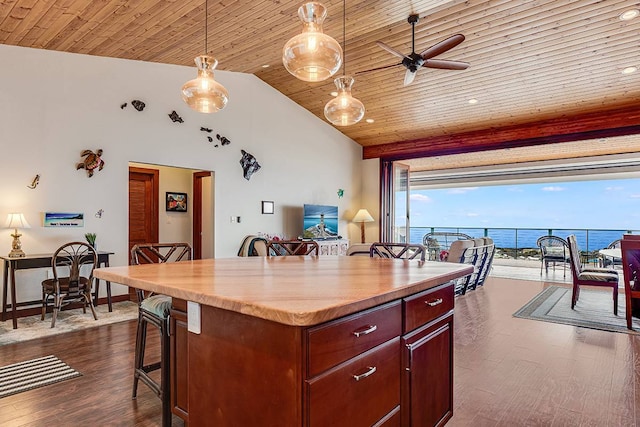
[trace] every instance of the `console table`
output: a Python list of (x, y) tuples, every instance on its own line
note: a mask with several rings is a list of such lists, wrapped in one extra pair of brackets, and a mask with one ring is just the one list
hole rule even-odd
[(328, 239), (324, 240), (314, 239), (315, 242), (319, 245), (320, 251), (320, 255), (338, 255), (345, 256), (347, 252), (349, 245), (349, 239)]
[(95, 277), (174, 297), (171, 315), (171, 410), (189, 425), (316, 426), (356, 427), (414, 425), (424, 426), (443, 425), (453, 414), (453, 280), (472, 273), (473, 267), (462, 264), (345, 256), (284, 256), (280, 257), (245, 257), (188, 261), (174, 263), (103, 268), (95, 270)]
[[(1, 318), (4, 322), (7, 318), (7, 310), (10, 306), (13, 325), (13, 329), (17, 329), (17, 314), (16, 310), (17, 306), (23, 306), (41, 304), (41, 300), (28, 301), (17, 303), (16, 290), (15, 272), (19, 270), (51, 267), (53, 254), (29, 254), (23, 257), (19, 257), (15, 258), (6, 256), (0, 256), (0, 260), (4, 261), (3, 278), (3, 294), (2, 313)], [(109, 256), (114, 254), (110, 252), (98, 251), (98, 264), (96, 267), (102, 266), (109, 267)], [(112, 312), (111, 285), (110, 281), (106, 281), (107, 289), (107, 299), (109, 312)], [(98, 304), (99, 281), (100, 280), (96, 279), (94, 305)], [(8, 285), (9, 281), (11, 284), (10, 290), (11, 296), (11, 304), (7, 304)]]

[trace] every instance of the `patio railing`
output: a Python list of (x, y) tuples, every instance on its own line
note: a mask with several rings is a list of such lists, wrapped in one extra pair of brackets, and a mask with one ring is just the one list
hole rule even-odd
[(587, 261), (597, 257), (597, 251), (605, 248), (612, 242), (621, 238), (623, 234), (640, 234), (640, 230), (589, 229), (564, 229), (522, 228), (484, 228), (462, 227), (410, 227), (409, 243), (423, 243), (423, 235), (432, 232), (457, 232), (466, 234), (472, 237), (491, 237), (497, 249), (512, 258), (520, 258), (539, 257), (539, 252), (536, 242), (539, 237), (547, 235), (559, 236), (566, 240), (567, 235), (575, 234), (581, 253), (586, 254)]

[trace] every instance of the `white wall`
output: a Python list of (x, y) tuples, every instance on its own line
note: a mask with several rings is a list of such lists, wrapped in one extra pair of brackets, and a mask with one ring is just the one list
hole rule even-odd
[[(343, 214), (339, 233), (353, 240), (359, 235), (345, 212), (356, 212), (360, 204), (362, 150), (360, 146), (252, 75), (219, 71), (215, 77), (230, 91), (229, 105), (219, 113), (207, 115), (191, 111), (180, 98), (180, 86), (197, 75), (195, 68), (88, 56), (0, 45), (0, 118), (0, 140), (3, 161), (0, 173), (0, 217), (3, 221), (9, 212), (23, 212), (32, 226), (22, 237), (23, 249), (30, 254), (51, 252), (64, 241), (81, 238), (86, 231), (96, 232), (100, 238), (100, 249), (115, 251), (111, 265), (127, 264), (128, 216), (128, 162), (137, 162), (214, 171), (215, 217), (215, 257), (234, 257), (243, 235), (264, 232), (298, 235), (301, 228), (301, 208), (304, 203), (335, 204)], [(85, 212), (85, 227), (80, 229), (43, 228), (41, 218), (43, 211)], [(104, 149), (105, 168), (90, 178), (75, 166), (83, 149)], [(243, 178), (240, 164), (241, 148), (254, 155), (262, 167), (249, 181)], [(20, 288), (18, 299), (39, 295), (39, 281), (45, 277), (45, 272), (28, 272), (32, 289)], [(203, 125), (232, 140), (229, 146), (214, 148), (200, 129)], [(274, 200), (275, 215), (261, 215), (261, 200)], [(0, 240), (0, 247), (9, 253), (11, 242), (10, 231), (6, 229)], [(141, 113), (130, 106), (133, 99), (143, 100), (147, 106)], [(184, 124), (173, 123), (167, 115), (173, 110), (183, 117)], [(36, 189), (27, 188), (36, 174), (41, 174), (40, 183)], [(241, 223), (230, 223), (230, 216), (241, 216)], [(339, 188), (345, 189), (343, 199), (336, 196)], [(101, 219), (93, 215), (100, 209), (105, 209)]]

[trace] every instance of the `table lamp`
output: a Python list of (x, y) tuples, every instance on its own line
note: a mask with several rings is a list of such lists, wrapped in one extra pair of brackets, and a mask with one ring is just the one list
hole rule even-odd
[(7, 255), (10, 257), (25, 257), (25, 253), (21, 248), (21, 243), (19, 237), (22, 235), (18, 233), (18, 229), (30, 228), (30, 226), (22, 213), (9, 213), (7, 219), (5, 228), (14, 228), (14, 233), (10, 235), (13, 237), (12, 248), (11, 252)]
[(360, 209), (356, 214), (353, 219), (352, 221), (358, 223), (359, 221), (361, 228), (361, 243), (365, 243), (365, 227), (364, 223), (367, 222), (373, 222), (374, 220), (373, 218), (366, 209)]

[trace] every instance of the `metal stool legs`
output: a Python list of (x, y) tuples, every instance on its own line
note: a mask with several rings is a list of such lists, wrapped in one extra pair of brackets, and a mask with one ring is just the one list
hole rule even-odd
[[(140, 380), (152, 389), (157, 396), (161, 399), (162, 405), (162, 427), (171, 427), (172, 417), (170, 402), (169, 369), (170, 348), (169, 325), (168, 317), (161, 318), (140, 308), (139, 313), (134, 360), (134, 377), (132, 399), (136, 399), (137, 394), (138, 382)], [(148, 323), (157, 327), (160, 334), (161, 355), (160, 362), (145, 365), (144, 362)], [(160, 369), (160, 384), (151, 378), (148, 373)]]

